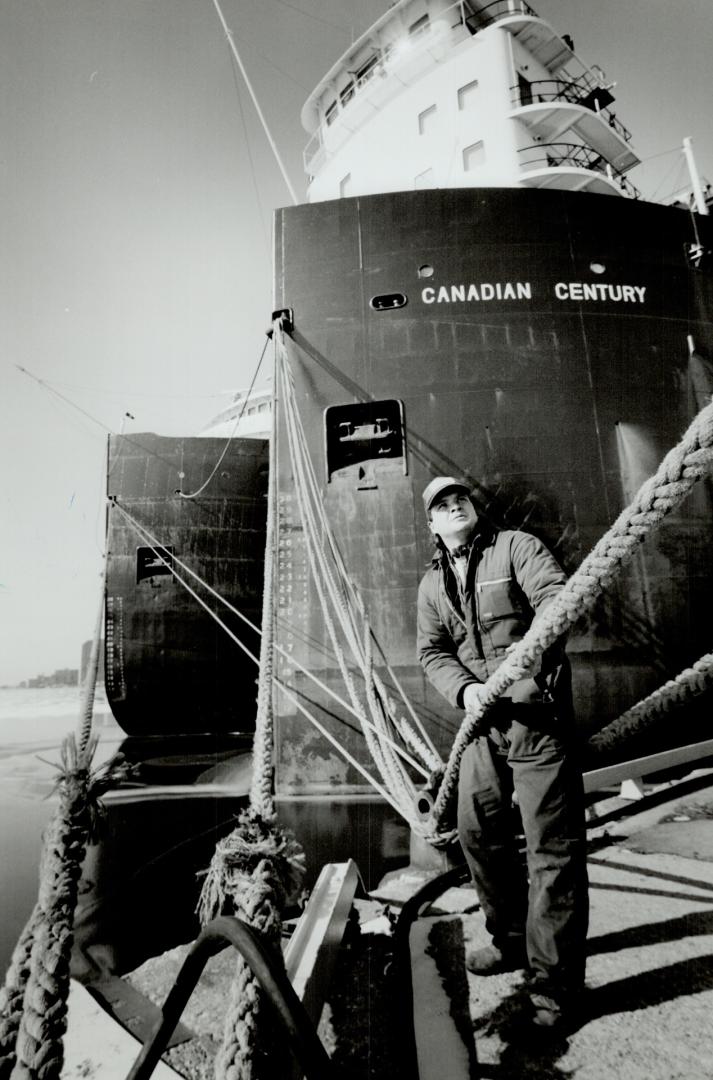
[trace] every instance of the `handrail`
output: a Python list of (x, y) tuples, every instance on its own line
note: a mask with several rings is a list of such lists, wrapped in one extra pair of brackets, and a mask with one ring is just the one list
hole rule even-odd
[[(550, 79), (552, 80), (535, 80), (529, 83), (527, 88), (519, 85), (511, 87), (512, 103), (515, 107), (541, 103), (562, 101), (574, 104), (581, 104), (591, 112), (598, 116), (622, 138), (627, 142), (631, 142), (632, 134), (608, 107), (598, 108), (585, 103), (583, 100), (596, 94), (596, 87), (584, 86), (577, 80)], [(554, 89), (544, 89), (550, 86)]]
[(235, 916), (219, 916), (205, 926), (191, 947), (161, 1010), (161, 1016), (151, 1036), (142, 1048), (126, 1080), (148, 1080), (159, 1061), (208, 960), (230, 944), (236, 948), (252, 970), (285, 1029), (294, 1054), (307, 1080), (334, 1080), (335, 1074), (331, 1062), (286, 974), (265, 947), (260, 933)]
[(591, 148), (579, 143), (555, 142), (551, 143), (539, 143), (524, 147), (518, 151), (518, 155), (531, 154), (527, 159), (521, 161), (522, 170), (531, 170), (537, 168), (555, 168), (565, 166), (583, 168), (606, 175), (632, 197), (637, 199), (641, 197), (641, 193), (626, 177), (611, 166), (604, 157)]
[[(503, 18), (520, 14), (535, 18), (539, 17), (536, 11), (524, 0), (492, 0), (492, 2), (477, 10), (465, 19), (467, 27), (478, 29), (491, 24)], [(497, 9), (494, 13), (491, 9)]]

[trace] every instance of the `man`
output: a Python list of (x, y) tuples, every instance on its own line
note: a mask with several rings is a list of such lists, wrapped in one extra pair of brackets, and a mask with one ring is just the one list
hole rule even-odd
[[(484, 717), (481, 731), (462, 754), (458, 798), (458, 832), (493, 943), (466, 955), (467, 969), (482, 976), (527, 968), (534, 1023), (541, 1028), (561, 1026), (566, 1011), (583, 987), (588, 916), (588, 896), (582, 778), (574, 755), (570, 671), (562, 649), (548, 649), (532, 676), (518, 680)], [(473, 711), (483, 684), (566, 581), (563, 571), (538, 538), (520, 531), (498, 531), (477, 516), (467, 484), (453, 477), (435, 477), (424, 490), (423, 501), (438, 551), (420, 585), (418, 599), (418, 656), (430, 681), (453, 706)], [(514, 791), (527, 844), (527, 871), (518, 855), (512, 805)]]

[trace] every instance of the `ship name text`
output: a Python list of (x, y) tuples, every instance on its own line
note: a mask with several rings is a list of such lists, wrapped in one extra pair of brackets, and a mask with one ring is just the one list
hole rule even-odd
[[(422, 289), (421, 299), (424, 304), (503, 300), (531, 300), (533, 296), (532, 282), (516, 282), (442, 285), (438, 288), (429, 286)], [(617, 284), (604, 282), (560, 282), (553, 286), (554, 297), (558, 300), (637, 303), (645, 303), (646, 286)]]
[(595, 300), (610, 300), (616, 302), (644, 303), (646, 286), (623, 285), (606, 283), (559, 282), (554, 287), (555, 296), (559, 299), (582, 300), (588, 301)]
[(477, 301), (499, 299), (532, 299), (532, 288), (530, 282), (502, 283), (497, 283), (483, 283), (478, 286), (472, 283), (468, 285), (462, 284), (442, 285), (437, 290), (432, 287), (427, 287), (422, 290), (422, 299), (424, 303), (442, 302)]

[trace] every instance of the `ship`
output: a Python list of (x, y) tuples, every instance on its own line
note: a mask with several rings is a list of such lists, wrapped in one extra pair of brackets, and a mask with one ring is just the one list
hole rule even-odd
[[(393, 811), (367, 779), (371, 753), (342, 689), (344, 666), (354, 674), (354, 665), (328, 627), (311, 566), (289, 429), (298, 423), (324, 522), (366, 616), (385, 695), (400, 696), (438, 753), (446, 756), (462, 717), (431, 689), (415, 657), (415, 598), (419, 580), (433, 553), (420, 493), (434, 475), (462, 476), (472, 485), (477, 511), (498, 527), (525, 529), (541, 538), (571, 575), (713, 392), (713, 243), (706, 191), (692, 167), (690, 197), (663, 205), (644, 200), (628, 176), (640, 161), (616, 108), (615, 86), (523, 0), (398, 0), (334, 63), (303, 106), (308, 201), (275, 212), (273, 316), (289, 369), (289, 394), (273, 383), (274, 431), (267, 439), (268, 400), (253, 399), (252, 430), (245, 432), (249, 394), (243, 390), (202, 437), (114, 436), (110, 444), (108, 491), (120, 512), (109, 511), (106, 686), (118, 722), (133, 736), (250, 734), (254, 720), (254, 670), (239, 642), (255, 652), (259, 627), (269, 454), (276, 484), (275, 643), (277, 649), (275, 788), (282, 814), (323, 858), (340, 857), (360, 835), (369, 850), (404, 857), (403, 833)], [(598, 730), (704, 652), (713, 586), (708, 550), (712, 495), (707, 480), (667, 519), (568, 639), (577, 723), (584, 737)], [(701, 738), (707, 696), (616, 754), (621, 759)], [(228, 635), (170, 574), (174, 559), (248, 615), (251, 626), (227, 613)]]
[[(293, 399), (327, 521), (366, 611), (391, 695), (400, 687), (441, 754), (446, 754), (462, 718), (430, 686), (416, 660), (415, 600), (418, 583), (434, 552), (420, 494), (435, 474), (467, 478), (479, 513), (499, 527), (525, 529), (542, 539), (571, 575), (713, 393), (711, 231), (705, 194), (696, 174), (697, 204), (659, 205), (643, 200), (627, 174), (639, 163), (632, 136), (615, 111), (615, 87), (523, 0), (454, 3), (400, 0), (333, 64), (306, 102), (308, 203), (276, 212), (274, 309), (288, 321), (285, 342)], [(713, 584), (708, 553), (712, 493), (706, 480), (646, 544), (594, 609), (569, 635), (577, 725), (584, 737), (599, 729), (704, 653)], [(278, 661), (284, 682), (297, 685), (310, 713), (366, 767), (370, 759), (351, 715), (301, 673), (307, 669), (333, 690), (342, 678), (316, 589), (311, 585), (303, 520), (298, 512), (285, 402), (278, 401), (276, 466), (279, 510)], [(283, 694), (277, 696), (276, 790), (291, 799), (365, 793), (363, 777)], [(635, 743), (616, 748), (619, 759), (704, 737), (705, 702), (699, 703)], [(506, 594), (494, 605), (493, 624), (508, 611)]]
[[(87, 861), (73, 971), (86, 981), (113, 975), (196, 933), (192, 907), (206, 847), (228, 832), (247, 801), (260, 637), (266, 609), (274, 637), (274, 788), (278, 817), (293, 829), (307, 852), (307, 887), (323, 865), (355, 858), (367, 889), (414, 855), (413, 841), (387, 786), (385, 729), (369, 724), (362, 702), (387, 717), (401, 734), (419, 729), (424, 760), (446, 759), (463, 717), (436, 695), (416, 660), (415, 609), (417, 584), (433, 553), (420, 493), (435, 475), (467, 480), (479, 515), (498, 527), (523, 529), (541, 538), (571, 575), (713, 394), (713, 238), (706, 193), (693, 168), (691, 198), (668, 205), (645, 201), (627, 176), (639, 162), (631, 134), (613, 109), (616, 88), (523, 0), (397, 0), (331, 67), (303, 106), (308, 201), (275, 212), (271, 337), (275, 358), (270, 391), (241, 390), (200, 436), (116, 435), (109, 440), (104, 684), (113, 713), (127, 737), (120, 748), (127, 781), (105, 795), (109, 825)], [(660, 526), (568, 635), (576, 721), (583, 738), (599, 730), (705, 652), (713, 590), (710, 559), (711, 487), (703, 480)], [(614, 750), (618, 761), (699, 740), (699, 759), (712, 751), (704, 728), (709, 692)], [(492, 603), (491, 630), (509, 613), (507, 589)], [(165, 890), (180, 899), (166, 911)]]

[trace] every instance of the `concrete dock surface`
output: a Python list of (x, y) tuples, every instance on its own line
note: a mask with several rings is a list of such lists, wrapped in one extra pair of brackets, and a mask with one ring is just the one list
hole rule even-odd
[[(362, 946), (349, 949), (319, 1029), (342, 1080), (459, 1080), (468, 1076), (490, 1080), (709, 1080), (713, 1075), (713, 819), (713, 775), (688, 788), (685, 796), (618, 813), (621, 799), (603, 806), (603, 825), (592, 822), (589, 865), (591, 910), (586, 991), (569, 1027), (554, 1036), (534, 1038), (522, 1021), (525, 999), (521, 972), (484, 978), (465, 972), (465, 947), (489, 941), (472, 888), (450, 889), (444, 905), (423, 915), (419, 932), (432, 962), (414, 969), (414, 1011), (421, 1039), (435, 1048), (419, 1077), (404, 1071), (398, 1028), (391, 1012), (394, 990), (388, 982), (392, 919), (405, 899), (423, 883), (423, 874), (405, 868), (401, 888), (397, 879), (361, 904)], [(213, 958), (182, 1019), (195, 1037), (173, 1047), (164, 1059), (179, 1075), (194, 1080), (212, 1077), (212, 1060), (222, 1037), (223, 1015), (234, 964), (229, 951)], [(182, 946), (144, 964), (126, 977), (135, 989), (159, 1005), (168, 992), (188, 947)], [(99, 1062), (89, 1063), (82, 1039), (71, 1038), (64, 1076), (108, 1076)]]

